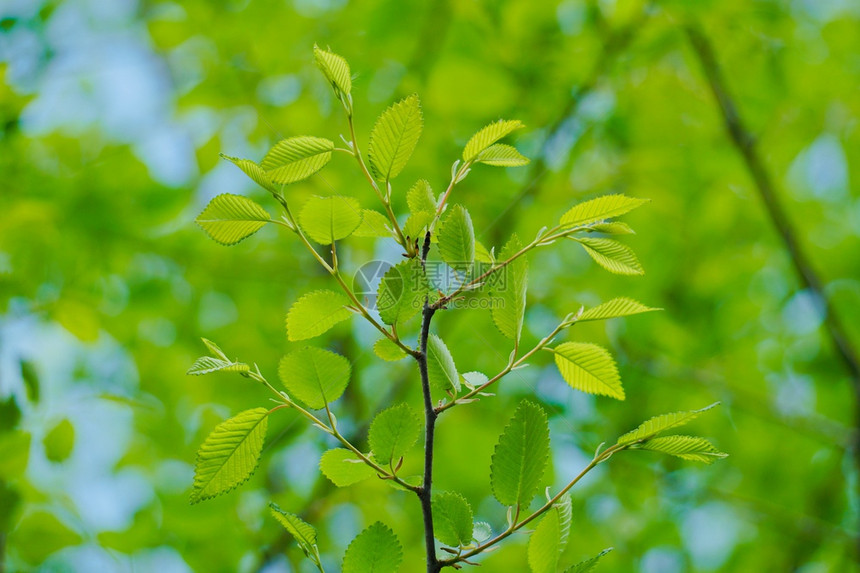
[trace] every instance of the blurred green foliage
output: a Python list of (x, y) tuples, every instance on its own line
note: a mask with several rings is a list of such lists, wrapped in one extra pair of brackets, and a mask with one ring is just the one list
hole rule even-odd
[[(724, 72), (793, 222), (857, 348), (860, 342), (860, 200), (852, 173), (860, 165), (859, 8), (847, 1), (590, 2), (327, 0), (188, 2), (70, 0), (65, 2), (10, 2), (0, 7), (0, 544), (7, 570), (300, 571), (301, 551), (287, 540), (265, 506), (270, 499), (318, 527), (324, 563), (337, 564), (350, 538), (378, 519), (398, 531), (407, 564), (422, 561), (421, 520), (415, 501), (373, 480), (337, 491), (319, 473), (316, 460), (331, 444), (290, 416), (273, 418), (261, 468), (240, 492), (191, 507), (188, 502), (195, 448), (217, 423), (263, 399), (263, 389), (220, 373), (206, 379), (184, 377), (205, 335), (273, 376), (288, 349), (283, 314), (300, 295), (328, 282), (306, 254), (272, 228), (232, 248), (215, 246), (191, 221), (211, 197), (219, 192), (248, 193), (263, 204), (268, 199), (217, 153), (258, 158), (280, 137), (308, 134), (336, 139), (345, 129), (338, 105), (314, 67), (310, 47), (329, 44), (351, 62), (359, 133), (366, 133), (391, 100), (417, 91), (423, 100), (425, 132), (393, 195), (396, 212), (404, 212), (406, 184), (429, 172), (436, 192), (448, 182), (448, 167), (473, 131), (497, 117), (520, 118), (529, 126), (517, 145), (534, 161), (531, 170), (479, 170), (457, 189), (484, 244), (500, 247), (512, 232), (528, 238), (578, 200), (614, 191), (653, 200), (629, 218), (646, 277), (609, 276), (572, 246), (533, 253), (524, 343), (538, 341), (570, 310), (624, 295), (667, 310), (627, 319), (582, 324), (564, 340), (598, 340), (618, 356), (628, 401), (620, 402), (573, 393), (545, 356), (498, 388), (499, 397), (452, 411), (439, 427), (437, 488), (462, 492), (480, 518), (499, 528), (505, 519), (484, 482), (495, 440), (520, 398), (536, 395), (550, 407), (556, 484), (579, 472), (600, 442), (613, 439), (651, 415), (722, 401), (723, 407), (694, 424), (732, 457), (706, 469), (646, 453), (611, 460), (573, 490), (573, 530), (561, 563), (572, 563), (614, 545), (601, 564), (602, 571), (857, 571), (858, 477), (850, 449), (857, 398), (821, 324), (821, 312), (800, 284), (722, 121), (681, 26), (697, 20), (711, 38)], [(382, 363), (370, 351), (375, 335), (355, 320), (327, 332), (325, 344), (352, 358), (356, 372), (337, 413), (343, 428), (361, 438), (361, 422), (395, 401), (420, 402), (414, 365)], [(437, 317), (460, 370), (497, 371), (507, 362), (488, 312), (477, 310)], [(349, 161), (336, 157), (322, 174), (288, 189), (291, 203), (348, 189), (368, 208), (374, 199)], [(526, 571), (525, 535), (483, 561), (485, 571)], [(344, 268), (397, 254), (371, 239), (359, 239), (338, 255)]]

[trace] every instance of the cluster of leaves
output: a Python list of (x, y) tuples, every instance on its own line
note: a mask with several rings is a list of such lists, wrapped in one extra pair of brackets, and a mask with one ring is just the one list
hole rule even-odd
[[(632, 249), (612, 237), (634, 232), (628, 225), (614, 220), (646, 202), (622, 195), (606, 195), (571, 207), (552, 228), (542, 228), (530, 243), (512, 236), (498, 252), (477, 242), (468, 209), (447, 203), (454, 188), (478, 164), (516, 168), (529, 162), (512, 146), (500, 141), (524, 126), (517, 120), (499, 120), (478, 131), (465, 145), (461, 159), (453, 163), (449, 187), (437, 197), (427, 180), (418, 180), (406, 193), (409, 214), (402, 227), (391, 206), (392, 180), (402, 172), (417, 145), (423, 126), (419, 97), (412, 95), (384, 110), (371, 132), (366, 164), (355, 137), (350, 69), (345, 59), (316, 47), (315, 60), (346, 112), (350, 135), (343, 149), (324, 137), (294, 136), (278, 142), (261, 161), (227, 158), (274, 197), (284, 212), (277, 218), (253, 200), (233, 194), (218, 195), (196, 220), (210, 237), (222, 245), (235, 245), (271, 222), (291, 231), (335, 281), (338, 290), (318, 290), (300, 297), (286, 315), (287, 338), (294, 343), (316, 338), (357, 313), (382, 333), (373, 350), (382, 360), (395, 361), (411, 357), (417, 360), (425, 387), (424, 433), (432, 432), (437, 417), (450, 408), (489, 396), (487, 389), (543, 350), (551, 352), (562, 378), (575, 390), (624, 400), (625, 395), (616, 363), (607, 349), (587, 342), (554, 343), (558, 334), (579, 322), (611, 319), (657, 310), (625, 297), (567, 314), (554, 330), (528, 351), (520, 353), (528, 280), (527, 253), (566, 238), (580, 245), (595, 262), (610, 272), (629, 276), (644, 273)], [(476, 521), (468, 501), (458, 492), (432, 492), (425, 488), (428, 476), (400, 476), (403, 460), (422, 434), (422, 419), (408, 403), (396, 404), (382, 411), (372, 420), (367, 437), (368, 451), (358, 447), (340, 433), (332, 406), (345, 392), (353, 369), (347, 357), (313, 345), (294, 350), (282, 358), (278, 371), (284, 390), (274, 388), (256, 366), (230, 359), (215, 343), (203, 340), (211, 354), (198, 359), (188, 372), (197, 376), (223, 370), (260, 382), (274, 394), (277, 406), (246, 410), (217, 426), (199, 449), (191, 501), (195, 503), (224, 493), (247, 481), (259, 463), (269, 415), (281, 409), (292, 409), (342, 445), (323, 454), (319, 468), (336, 485), (343, 488), (375, 476), (430, 501), (425, 521), (450, 557), (438, 559), (434, 545), (428, 548), (428, 570), (459, 566), (535, 521), (527, 555), (534, 573), (558, 571), (558, 557), (569, 538), (571, 519), (569, 491), (584, 474), (619, 451), (641, 449), (707, 463), (725, 456), (704, 438), (664, 434), (698, 416), (703, 410), (662, 415), (648, 421), (596, 455), (584, 470), (535, 512), (523, 517), (539, 491), (550, 456), (550, 438), (546, 415), (537, 403), (522, 402), (499, 438), (489, 471), (493, 496), (508, 509), (508, 528), (495, 533), (486, 521)], [(463, 297), (493, 297), (492, 318), (501, 333), (514, 342), (508, 364), (494, 377), (478, 372), (461, 373), (444, 339), (428, 330), (434, 312), (448, 310)], [(351, 236), (391, 238), (401, 246), (405, 258), (380, 279), (376, 311), (367, 307), (343, 279), (337, 259), (337, 243)], [(334, 196), (309, 198), (295, 217), (283, 191), (286, 185), (311, 177), (331, 160), (336, 151), (354, 157), (386, 213), (362, 207), (354, 197)], [(402, 548), (392, 529), (377, 522), (353, 539), (343, 559), (343, 572), (396, 572), (402, 559)], [(323, 568), (314, 527), (273, 505), (272, 512), (321, 572)], [(440, 284), (426, 271), (431, 262), (448, 268), (454, 284)], [(422, 320), (417, 344), (409, 344), (406, 337), (420, 313)], [(567, 570), (588, 571), (606, 552)], [(318, 251), (313, 243), (330, 248), (330, 255)]]

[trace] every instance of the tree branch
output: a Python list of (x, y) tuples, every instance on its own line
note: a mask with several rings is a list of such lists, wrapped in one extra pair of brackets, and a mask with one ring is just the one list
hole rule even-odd
[[(860, 359), (852, 346), (839, 316), (826, 295), (823, 283), (800, 244), (797, 231), (792, 224), (780, 200), (775, 186), (759, 154), (754, 138), (744, 123), (736, 105), (728, 90), (710, 40), (701, 28), (694, 24), (688, 24), (685, 30), (691, 45), (700, 63), (714, 97), (720, 109), (725, 126), (732, 142), (741, 155), (773, 224), (784, 243), (803, 285), (817, 300), (824, 314), (825, 329), (851, 380), (855, 401), (855, 425), (860, 427)], [(855, 432), (853, 451), (858, 469), (860, 469), (860, 432)]]

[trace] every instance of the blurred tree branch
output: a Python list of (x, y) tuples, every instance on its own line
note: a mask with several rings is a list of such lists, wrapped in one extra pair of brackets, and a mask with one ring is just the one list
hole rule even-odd
[[(838, 314), (826, 295), (823, 282), (800, 244), (797, 231), (789, 219), (779, 197), (773, 181), (760, 156), (753, 136), (743, 121), (734, 100), (729, 93), (711, 42), (703, 30), (697, 24), (689, 24), (684, 28), (689, 41), (700, 63), (714, 97), (720, 109), (725, 126), (732, 142), (741, 155), (758, 191), (764, 205), (789, 254), (803, 285), (817, 300), (824, 315), (825, 330), (851, 379), (855, 404), (855, 426), (860, 427), (860, 359), (851, 344)], [(852, 449), (858, 469), (860, 469), (860, 432), (855, 432)]]

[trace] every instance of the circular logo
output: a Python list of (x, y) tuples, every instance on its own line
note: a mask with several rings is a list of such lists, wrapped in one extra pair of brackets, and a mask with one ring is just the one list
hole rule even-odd
[(368, 309), (385, 310), (396, 304), (402, 294), (403, 280), (398, 273), (391, 273), (381, 289), (380, 284), (383, 277), (394, 266), (388, 262), (375, 260), (366, 263), (357, 269), (353, 278), (353, 291), (362, 300)]

